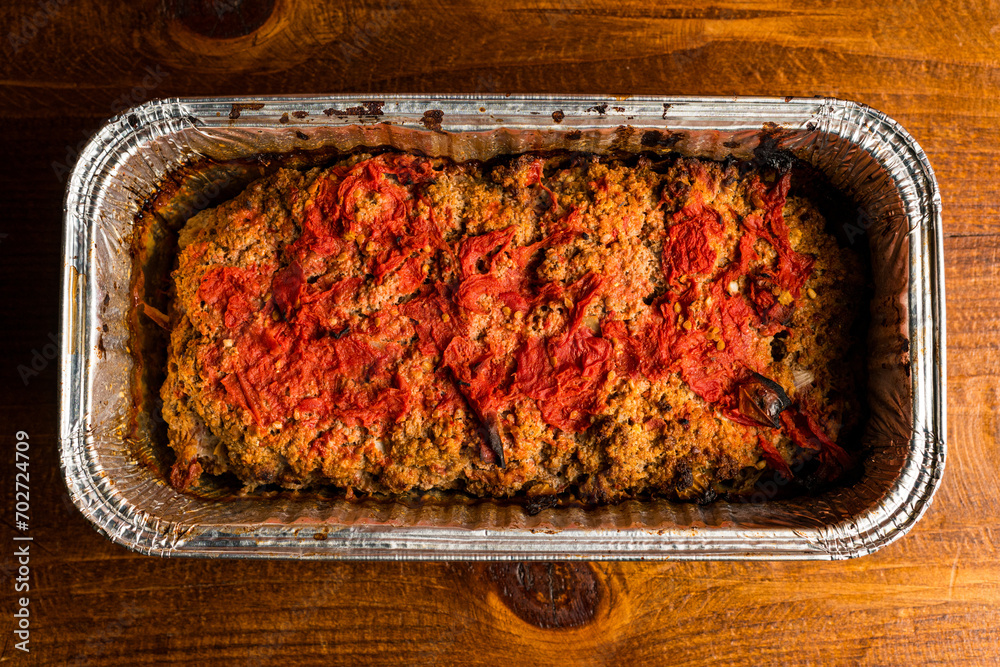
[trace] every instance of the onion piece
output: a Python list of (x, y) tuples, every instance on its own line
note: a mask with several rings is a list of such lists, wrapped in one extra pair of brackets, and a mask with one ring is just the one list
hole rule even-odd
[(811, 384), (815, 378), (812, 372), (801, 368), (793, 367), (792, 371), (793, 381), (796, 391), (800, 390), (802, 388)]

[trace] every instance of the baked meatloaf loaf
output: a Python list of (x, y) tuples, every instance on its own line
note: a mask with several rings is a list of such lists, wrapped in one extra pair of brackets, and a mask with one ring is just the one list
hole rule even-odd
[(384, 152), (354, 156), (326, 169), (282, 170), (251, 184), (240, 196), (192, 218), (180, 234), (170, 322), (171, 342), (162, 396), (171, 445), (178, 457), (170, 478), (176, 488), (189, 489), (202, 473), (233, 472), (246, 487), (335, 485), (353, 492), (394, 494), (440, 488), (493, 497), (569, 493), (589, 501), (606, 502), (649, 492), (696, 499), (747, 491), (763, 473), (831, 480), (850, 464), (851, 456), (835, 442), (859, 418), (852, 323), (863, 309), (864, 274), (857, 256), (837, 244), (814, 203), (790, 191), (791, 174), (745, 162), (674, 157), (615, 159), (584, 155), (522, 155), (485, 165)]

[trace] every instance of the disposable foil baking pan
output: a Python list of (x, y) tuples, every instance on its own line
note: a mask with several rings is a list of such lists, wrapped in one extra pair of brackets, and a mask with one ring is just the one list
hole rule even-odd
[[(71, 176), (66, 197), (62, 289), (60, 420), (61, 467), (73, 502), (102, 534), (137, 552), (166, 556), (337, 559), (840, 559), (868, 554), (905, 534), (924, 513), (941, 478), (945, 460), (945, 309), (940, 198), (934, 174), (922, 149), (898, 123), (866, 106), (836, 99), (641, 97), (604, 99), (579, 97), (298, 96), (292, 97), (165, 99), (142, 104), (110, 120), (86, 146)], [(170, 178), (190, 197), (179, 209), (197, 210), (199, 188), (218, 190), (238, 177), (223, 166), (248, 156), (384, 145), (462, 160), (557, 148), (591, 151), (670, 151), (719, 159), (748, 156), (764, 142), (811, 162), (859, 205), (860, 216), (843, 224), (847, 237), (869, 246), (875, 290), (868, 346), (870, 415), (863, 439), (866, 455), (858, 481), (811, 496), (702, 505), (636, 500), (600, 507), (552, 507), (532, 515), (518, 504), (495, 501), (415, 503), (386, 500), (326, 500), (293, 494), (245, 498), (204, 498), (177, 493), (142, 455), (143, 443), (131, 437), (137, 353), (130, 345), (132, 261), (129, 250), (137, 211)], [(184, 184), (179, 166), (208, 158), (223, 171)]]

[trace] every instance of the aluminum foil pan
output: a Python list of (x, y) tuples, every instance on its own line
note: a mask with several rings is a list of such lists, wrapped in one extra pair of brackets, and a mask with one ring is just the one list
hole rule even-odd
[[(391, 97), (363, 98), (334, 96), (157, 100), (138, 106), (110, 120), (85, 148), (70, 178), (65, 204), (60, 421), (61, 465), (72, 500), (101, 533), (136, 552), (166, 556), (338, 559), (840, 559), (868, 554), (905, 534), (925, 511), (943, 473), (945, 457), (945, 312), (940, 195), (923, 149), (894, 121), (863, 105), (832, 99), (711, 98)], [(286, 494), (273, 497), (207, 498), (178, 494), (149, 461), (151, 444), (131, 437), (136, 368), (144, 351), (131, 349), (129, 326), (133, 263), (129, 251), (137, 212), (163, 182), (174, 182), (179, 202), (168, 215), (189, 215), (206, 204), (205, 190), (211, 195), (248, 177), (226, 162), (255, 155), (387, 145), (461, 160), (558, 147), (589, 151), (671, 151), (714, 158), (749, 156), (764, 141), (812, 163), (861, 207), (862, 214), (843, 225), (848, 237), (869, 245), (875, 289), (869, 344), (869, 417), (863, 444), (868, 452), (858, 481), (814, 496), (768, 501), (764, 492), (746, 502), (716, 502), (706, 506), (638, 500), (601, 507), (553, 507), (532, 515), (519, 505), (488, 500), (422, 503), (329, 500)], [(180, 166), (207, 157), (218, 169), (185, 177)], [(160, 416), (143, 405), (138, 414), (140, 429)]]

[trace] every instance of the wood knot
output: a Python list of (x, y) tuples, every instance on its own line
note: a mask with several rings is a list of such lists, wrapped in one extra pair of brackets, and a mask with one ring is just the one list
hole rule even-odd
[(221, 39), (230, 39), (248, 35), (260, 28), (274, 12), (275, 0), (168, 0), (168, 11), (190, 30), (206, 37)]
[(585, 563), (498, 563), (487, 566), (487, 576), (495, 585), (500, 598), (520, 618), (526, 622), (541, 628), (569, 628), (585, 625), (593, 619), (602, 596), (601, 585), (598, 577), (590, 565)]

